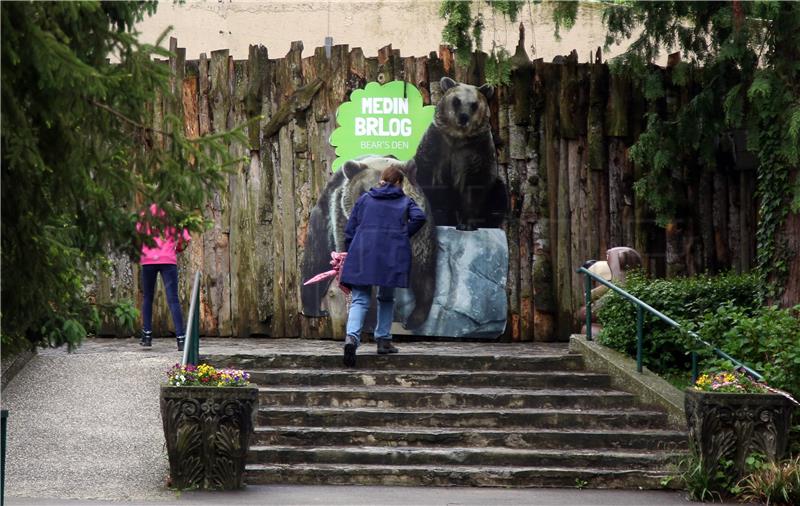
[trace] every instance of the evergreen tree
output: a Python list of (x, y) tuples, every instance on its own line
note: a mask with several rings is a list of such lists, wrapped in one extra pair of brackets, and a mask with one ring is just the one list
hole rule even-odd
[(95, 326), (104, 310), (132, 320), (136, 313), (130, 306), (96, 307), (87, 296), (87, 289), (94, 281), (97, 270), (108, 265), (108, 252), (126, 252), (136, 259), (140, 243), (134, 229), (140, 207), (156, 201), (173, 222), (199, 231), (203, 223), (201, 212), (205, 196), (225, 182), (225, 166), (231, 161), (226, 144), (242, 137), (236, 132), (196, 139), (186, 139), (181, 118), (166, 115), (164, 132), (154, 128), (153, 109), (158, 100), (173, 101), (168, 66), (155, 61), (154, 56), (169, 57), (165, 50), (137, 42), (134, 24), (155, 11), (158, 2), (2, 2), (2, 280), (2, 343), (4, 355), (33, 345), (74, 347)]

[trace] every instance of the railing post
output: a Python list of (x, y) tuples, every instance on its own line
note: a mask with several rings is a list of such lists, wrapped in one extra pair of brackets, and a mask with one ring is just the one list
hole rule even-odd
[(640, 374), (642, 372), (643, 364), (642, 366), (643, 356), (643, 311), (641, 306), (636, 305), (637, 316), (636, 317), (637, 339), (637, 370)]
[(591, 297), (591, 289), (592, 283), (591, 279), (589, 275), (585, 274), (584, 276), (585, 280), (585, 297), (586, 319), (586, 331), (587, 341), (592, 341), (592, 321), (591, 306), (592, 302)]
[(182, 365), (197, 365), (199, 358), (199, 326), (200, 322), (199, 317), (199, 293), (200, 273), (198, 270), (195, 274), (191, 298), (189, 314), (187, 319), (185, 348), (182, 360)]
[(8, 410), (2, 408), (1, 415), (1, 428), (0, 426), (2, 448), (0, 450), (0, 506), (4, 505), (4, 493), (5, 471), (6, 444), (7, 438), (7, 424)]
[(698, 378), (698, 356), (696, 351), (692, 351), (691, 355), (692, 359), (692, 384), (693, 386), (696, 382)]

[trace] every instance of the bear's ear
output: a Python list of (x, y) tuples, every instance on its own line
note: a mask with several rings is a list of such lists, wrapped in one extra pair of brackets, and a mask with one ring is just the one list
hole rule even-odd
[(351, 180), (358, 174), (367, 168), (367, 165), (361, 163), (353, 160), (349, 160), (343, 165), (342, 169), (346, 178), (349, 180)]
[(487, 101), (491, 100), (491, 97), (492, 99), (494, 93), (494, 89), (492, 85), (488, 84), (485, 84), (479, 88), (479, 91), (486, 97)]
[(458, 85), (458, 83), (452, 79), (448, 77), (443, 77), (440, 81), (440, 86), (442, 90), (443, 93), (452, 88)]

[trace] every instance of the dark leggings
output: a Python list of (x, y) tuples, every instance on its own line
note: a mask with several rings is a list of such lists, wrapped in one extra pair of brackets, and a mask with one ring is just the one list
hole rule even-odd
[(175, 327), (176, 335), (180, 336), (185, 334), (182, 312), (178, 295), (178, 274), (177, 265), (173, 264), (150, 264), (142, 266), (143, 309), (142, 307), (143, 327), (145, 331), (152, 331), (152, 307), (158, 272), (160, 272), (167, 296), (167, 301)]

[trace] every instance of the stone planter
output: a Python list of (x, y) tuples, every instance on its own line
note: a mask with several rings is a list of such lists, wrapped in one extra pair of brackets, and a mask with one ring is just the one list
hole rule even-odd
[(690, 388), (685, 391), (685, 407), (690, 443), (701, 459), (704, 470), (712, 476), (716, 473), (722, 460), (731, 460), (737, 481), (746, 473), (745, 460), (749, 454), (756, 452), (761, 454), (771, 461), (777, 461), (784, 457), (787, 449), (792, 404), (785, 397), (775, 394), (748, 394), (701, 392)]
[(200, 387), (192, 386), (180, 387), (161, 385), (160, 407), (170, 466), (170, 477), (172, 486), (181, 489), (190, 488), (235, 489), (241, 487), (250, 437), (253, 430), (253, 416), (258, 404), (258, 390), (255, 386), (243, 387)]

